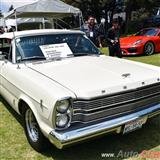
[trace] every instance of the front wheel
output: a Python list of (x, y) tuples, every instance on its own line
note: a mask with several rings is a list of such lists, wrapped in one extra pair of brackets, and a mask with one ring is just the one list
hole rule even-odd
[(144, 54), (147, 55), (152, 55), (154, 52), (154, 44), (151, 42), (147, 42), (144, 47)]
[(44, 136), (41, 131), (38, 124), (36, 119), (32, 111), (28, 106), (26, 109), (25, 107), (23, 114), (22, 113), (23, 119), (23, 121), (25, 133), (28, 141), (32, 147), (33, 148), (37, 151), (40, 152), (42, 152), (48, 149), (50, 143), (49, 142)]

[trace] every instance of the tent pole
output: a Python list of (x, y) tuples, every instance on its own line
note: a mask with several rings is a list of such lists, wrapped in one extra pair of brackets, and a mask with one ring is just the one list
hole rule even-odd
[(15, 10), (15, 18), (16, 26), (15, 24), (16, 31), (18, 31), (17, 20), (17, 15)]
[(56, 28), (54, 26), (54, 22), (53, 18), (51, 18), (51, 21), (52, 29)]
[(84, 22), (82, 12), (80, 12), (79, 15), (79, 20), (80, 30), (84, 24)]
[(81, 14), (79, 12), (78, 16), (79, 14), (79, 26), (81, 30)]
[(45, 18), (42, 19), (43, 29), (45, 29)]

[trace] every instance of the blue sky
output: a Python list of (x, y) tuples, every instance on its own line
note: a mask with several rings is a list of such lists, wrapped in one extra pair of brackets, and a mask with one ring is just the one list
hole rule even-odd
[(26, 1), (22, 0), (0, 0), (0, 10), (3, 12), (7, 12), (10, 6), (13, 5), (15, 9), (15, 7), (17, 7), (27, 4), (31, 3), (37, 0), (24, 0)]
[(2, 12), (7, 10), (8, 8), (8, 6), (7, 5), (2, 3), (1, 1), (0, 4), (0, 9)]

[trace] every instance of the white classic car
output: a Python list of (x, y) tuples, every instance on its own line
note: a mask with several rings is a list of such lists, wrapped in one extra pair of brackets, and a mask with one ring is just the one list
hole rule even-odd
[(71, 144), (105, 134), (110, 132), (121, 133), (125, 134), (140, 128), (151, 118), (160, 114), (160, 67), (140, 63), (106, 56), (101, 54), (97, 48), (93, 44), (86, 36), (83, 32), (78, 31), (60, 30), (36, 30), (32, 31), (25, 31), (10, 33), (6, 33), (0, 36), (0, 93), (13, 108), (21, 115), (23, 120), (25, 133), (28, 140), (32, 147), (39, 152), (45, 150), (50, 142), (60, 149)]

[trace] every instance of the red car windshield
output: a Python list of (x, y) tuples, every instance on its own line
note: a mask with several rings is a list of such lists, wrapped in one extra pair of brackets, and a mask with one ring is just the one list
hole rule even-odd
[(155, 28), (150, 28), (152, 29), (144, 29), (140, 31), (137, 33), (136, 32), (136, 36), (156, 36), (157, 35), (159, 30)]

